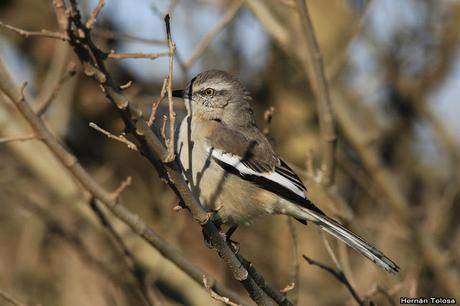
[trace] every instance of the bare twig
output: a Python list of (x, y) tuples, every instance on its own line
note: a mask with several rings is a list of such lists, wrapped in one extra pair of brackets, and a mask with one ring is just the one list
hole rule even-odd
[(308, 8), (305, 0), (297, 0), (297, 4), (307, 44), (307, 51), (309, 64), (308, 75), (314, 94), (316, 98), (319, 116), (320, 129), (323, 143), (323, 156), (321, 170), (324, 172), (323, 181), (325, 185), (332, 185), (334, 181), (335, 161), (336, 134), (334, 117), (332, 109), (328, 86), (324, 71), (322, 58), (308, 10)]
[(86, 23), (86, 27), (89, 29), (91, 29), (95, 23), (98, 16), (102, 9), (105, 4), (105, 0), (99, 0), (99, 1), (96, 7), (95, 7)]
[(152, 104), (151, 112), (148, 121), (148, 126), (151, 127), (155, 120), (157, 111), (160, 104), (164, 98), (166, 94), (166, 87), (168, 82), (168, 78), (170, 77), (166, 77), (163, 82), (162, 88), (158, 97)]
[(182, 68), (186, 71), (191, 68), (196, 61), (200, 58), (215, 37), (233, 20), (242, 5), (243, 1), (239, 0), (234, 0), (228, 10), (213, 30), (206, 34), (198, 44), (196, 48), (193, 52), (191, 56), (187, 61), (183, 63)]
[(98, 29), (94, 29), (93, 28), (92, 33), (96, 36), (107, 39), (115, 39), (129, 41), (134, 41), (149, 44), (159, 44), (166, 45), (168, 41), (157, 39), (151, 39), (139, 37), (134, 35), (106, 30)]
[(310, 265), (314, 265), (328, 272), (334, 276), (340, 283), (344, 284), (351, 294), (359, 306), (364, 306), (364, 303), (359, 296), (348, 280), (347, 278), (341, 270), (337, 270), (321, 263), (310, 258), (305, 255), (303, 255), (303, 257)]
[(116, 53), (112, 50), (107, 56), (112, 59), (130, 59), (134, 58), (141, 59), (149, 59), (153, 60), (162, 57), (169, 56), (170, 52), (150, 53)]
[(161, 136), (164, 141), (164, 143), (167, 143), (166, 130), (166, 125), (168, 118), (166, 115), (163, 115), (162, 118), (162, 123), (160, 131), (160, 134)]
[(17, 306), (25, 306), (27, 305), (23, 304), (4, 291), (0, 289), (0, 297), (4, 299), (7, 302), (12, 305)]
[(13, 142), (18, 142), (30, 140), (39, 140), (39, 139), (35, 134), (31, 134), (31, 135), (20, 136), (16, 136), (6, 137), (0, 138), (0, 144), (8, 143)]
[(321, 230), (320, 233), (323, 243), (324, 244), (329, 255), (333, 261), (335, 265), (338, 270), (343, 270), (336, 255), (331, 246), (324, 233), (325, 232)]
[(68, 67), (66, 72), (65, 73), (59, 80), (49, 95), (44, 97), (38, 101), (36, 102), (35, 111), (38, 116), (41, 116), (48, 108), (59, 92), (59, 91), (64, 83), (76, 74), (76, 67), (75, 63), (71, 62)]
[(119, 186), (112, 194), (114, 200), (118, 200), (120, 196), (125, 189), (131, 185), (132, 181), (132, 177), (130, 176), (129, 176), (124, 180), (123, 180)]
[[(296, 288), (296, 284), (297, 283), (293, 282), (287, 285), (282, 289), (280, 291), (285, 294), (291, 291)], [(294, 299), (293, 300), (294, 302)]]
[(208, 289), (211, 297), (217, 300), (222, 302), (226, 305), (235, 306), (240, 306), (242, 305), (233, 302), (227, 297), (222, 296), (218, 294), (214, 291), (212, 289), (209, 285), (209, 282), (206, 276), (204, 274), (203, 276), (203, 283), (205, 287), (206, 288)]
[(135, 144), (127, 139), (123, 135), (117, 136), (105, 130), (94, 123), (90, 121), (89, 126), (92, 128), (103, 134), (109, 138), (120, 142), (126, 144), (129, 149), (139, 152), (138, 148), (137, 148), (136, 144)]
[(175, 124), (176, 115), (173, 107), (172, 93), (173, 71), (173, 62), (175, 49), (176, 47), (171, 35), (170, 24), (170, 17), (168, 13), (164, 20), (166, 26), (166, 30), (169, 52), (169, 68), (167, 92), (168, 96), (169, 116), (169, 138), (167, 144), (168, 154), (164, 162), (172, 162), (175, 158), (174, 146)]
[[(376, 284), (363, 296), (363, 301), (367, 301), (379, 294), (379, 293), (384, 295), (387, 299), (390, 304), (394, 305), (394, 301), (391, 297), (395, 295), (403, 289), (405, 288), (409, 288), (410, 289), (415, 283), (416, 285), (416, 280), (414, 279), (408, 279), (404, 281), (399, 283), (388, 289), (383, 288)], [(409, 297), (416, 297), (416, 295), (414, 294), (409, 294)]]
[(66, 14), (66, 9), (64, 0), (54, 0), (53, 5), (54, 3), (54, 7), (56, 14), (57, 20), (61, 34), (62, 35), (67, 39), (68, 39), (67, 31), (69, 27), (70, 24)]
[(288, 291), (292, 291), (290, 296), (294, 305), (298, 304), (299, 291), (300, 275), (299, 254), (298, 239), (297, 233), (293, 223), (293, 219), (289, 217), (287, 221), (292, 241), (293, 247), (293, 252), (294, 256), (292, 266), (293, 264), (293, 282), (280, 292), (287, 293)]
[(61, 33), (57, 32), (47, 31), (49, 30), (33, 31), (29, 31), (18, 28), (4, 23), (0, 21), (0, 27), (2, 27), (17, 33), (18, 34), (26, 38), (34, 36), (50, 38), (57, 39), (65, 41), (67, 40), (67, 37)]
[(128, 82), (119, 86), (120, 89), (123, 90), (127, 89), (131, 87), (133, 82), (131, 81), (133, 80), (129, 80)]

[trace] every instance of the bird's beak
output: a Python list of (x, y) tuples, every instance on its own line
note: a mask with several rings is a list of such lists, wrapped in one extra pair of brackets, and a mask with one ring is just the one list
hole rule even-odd
[(186, 96), (186, 91), (182, 89), (183, 90), (176, 90), (172, 91), (172, 96), (175, 97), (184, 99)]

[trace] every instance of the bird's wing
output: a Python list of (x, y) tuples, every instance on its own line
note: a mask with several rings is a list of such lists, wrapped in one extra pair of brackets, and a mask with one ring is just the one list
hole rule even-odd
[(221, 128), (216, 131), (213, 136), (208, 138), (208, 150), (211, 156), (216, 163), (227, 171), (255, 184), (262, 188), (303, 207), (322, 214), (324, 213), (306, 198), (306, 188), (301, 180), (295, 172), (284, 162), (276, 156), (268, 140), (261, 134), (251, 134), (256, 137), (248, 137), (237, 131)]

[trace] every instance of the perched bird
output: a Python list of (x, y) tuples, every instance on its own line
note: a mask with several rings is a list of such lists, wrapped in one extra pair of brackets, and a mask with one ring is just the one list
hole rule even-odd
[(199, 74), (191, 80), (185, 89), (173, 91), (173, 96), (184, 99), (188, 115), (182, 120), (176, 139), (176, 152), (179, 157), (183, 172), (192, 191), (207, 211), (214, 211), (219, 222), (233, 226), (249, 223), (254, 217), (265, 214), (282, 214), (290, 216), (304, 223), (312, 222), (328, 233), (344, 242), (389, 272), (397, 272), (400, 268), (380, 251), (346, 228), (326, 215), (307, 198), (305, 186), (293, 170), (277, 156), (270, 143), (256, 125), (250, 101), (251, 97), (240, 82), (228, 73), (217, 70), (209, 70)]

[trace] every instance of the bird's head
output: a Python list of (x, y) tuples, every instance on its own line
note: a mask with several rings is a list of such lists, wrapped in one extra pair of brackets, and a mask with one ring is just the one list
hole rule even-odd
[(230, 125), (253, 124), (253, 112), (249, 104), (250, 96), (241, 83), (241, 82), (228, 73), (220, 70), (209, 70), (199, 74), (190, 81), (184, 90), (173, 90), (173, 96), (184, 99), (188, 113), (193, 117), (198, 117), (205, 120), (212, 120), (225, 123)]

